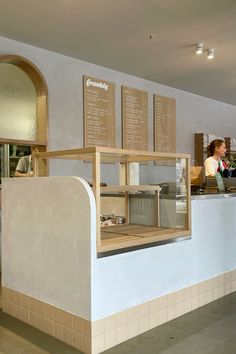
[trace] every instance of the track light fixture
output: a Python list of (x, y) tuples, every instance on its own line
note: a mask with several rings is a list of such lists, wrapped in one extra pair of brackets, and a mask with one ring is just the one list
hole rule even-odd
[(214, 59), (214, 55), (215, 53), (213, 47), (212, 49), (208, 49), (207, 59), (208, 58), (210, 60)]
[(208, 49), (204, 49), (204, 44), (202, 43), (197, 43), (195, 46), (195, 52), (197, 55), (201, 55), (204, 53), (202, 52), (207, 52), (207, 59), (211, 60), (214, 59), (215, 55), (215, 51), (214, 48)]
[(196, 46), (196, 51), (194, 52), (198, 55), (201, 55), (203, 52), (203, 43), (198, 43)]

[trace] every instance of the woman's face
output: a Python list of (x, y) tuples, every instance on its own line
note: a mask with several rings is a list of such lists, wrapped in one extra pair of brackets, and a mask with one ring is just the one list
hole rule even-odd
[(215, 150), (216, 154), (220, 157), (221, 157), (221, 158), (225, 156), (227, 150), (225, 144), (226, 143), (222, 143), (220, 147), (216, 147)]

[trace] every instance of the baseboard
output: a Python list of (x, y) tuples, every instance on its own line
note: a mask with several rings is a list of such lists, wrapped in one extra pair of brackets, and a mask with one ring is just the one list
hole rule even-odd
[(89, 321), (37, 300), (8, 288), (2, 288), (2, 303), (3, 311), (16, 318), (74, 347), (87, 354), (97, 354), (106, 350), (167, 322), (236, 291), (236, 270), (234, 270), (215, 277), (152, 300), (96, 321)]

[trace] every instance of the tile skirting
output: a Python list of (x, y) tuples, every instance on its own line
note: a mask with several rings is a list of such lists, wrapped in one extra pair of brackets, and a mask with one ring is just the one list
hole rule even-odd
[(91, 321), (86, 320), (38, 300), (8, 288), (2, 287), (2, 310), (12, 316), (46, 333), (87, 354), (91, 354)]
[(236, 270), (234, 270), (215, 277), (152, 300), (99, 320), (91, 322), (47, 304), (7, 288), (2, 288), (2, 303), (3, 311), (16, 318), (23, 321), (56, 338), (74, 347), (87, 354), (98, 354), (125, 341), (156, 327), (178, 317), (231, 293), (236, 291)]

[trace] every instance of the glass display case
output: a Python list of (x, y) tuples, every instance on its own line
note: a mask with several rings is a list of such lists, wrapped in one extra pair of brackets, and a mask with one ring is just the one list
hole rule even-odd
[[(96, 202), (97, 248), (98, 253), (104, 253), (116, 250), (141, 247), (145, 245), (163, 243), (190, 237), (191, 233), (190, 173), (190, 154), (162, 153), (143, 151), (135, 151), (120, 149), (114, 149), (102, 147), (87, 148), (46, 152), (33, 155), (35, 170), (35, 175), (39, 175), (38, 165), (45, 159), (66, 159), (77, 160), (79, 165), (79, 176), (85, 178), (93, 189)], [(58, 170), (61, 165), (57, 165)]]

